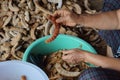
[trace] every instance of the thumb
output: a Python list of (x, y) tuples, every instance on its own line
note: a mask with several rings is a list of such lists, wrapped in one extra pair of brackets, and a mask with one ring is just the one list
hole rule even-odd
[(69, 60), (69, 56), (65, 55), (65, 57), (63, 54), (62, 58), (64, 61)]
[(61, 17), (55, 20), (57, 21), (55, 22), (60, 23), (64, 23), (65, 19), (64, 17)]
[(66, 53), (62, 55), (62, 59), (64, 60), (68, 60), (72, 58), (71, 57), (69, 53)]

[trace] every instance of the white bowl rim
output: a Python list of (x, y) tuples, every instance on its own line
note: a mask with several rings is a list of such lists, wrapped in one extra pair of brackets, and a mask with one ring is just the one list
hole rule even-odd
[[(12, 66), (13, 62), (15, 64), (21, 64), (29, 66), (39, 71), (42, 75), (43, 80), (49, 80), (48, 76), (46, 74), (42, 69), (31, 63), (23, 61), (15, 60), (9, 60), (11, 61), (6, 61), (0, 62), (0, 66), (3, 65), (11, 64)], [(0, 72), (2, 72), (1, 70)]]

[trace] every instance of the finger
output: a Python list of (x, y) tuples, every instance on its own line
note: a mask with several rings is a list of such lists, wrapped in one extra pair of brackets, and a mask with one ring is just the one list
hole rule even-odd
[(65, 59), (64, 61), (70, 64), (74, 64), (76, 62), (72, 59)]
[(63, 53), (62, 56), (67, 56), (71, 53)]
[(65, 17), (60, 17), (56, 19), (57, 24), (58, 23), (62, 23), (62, 24), (66, 22), (66, 21)]
[(62, 16), (63, 12), (63, 10), (58, 10), (54, 12), (52, 16), (56, 17), (61, 16)]
[(67, 55), (66, 56), (62, 56), (63, 61), (64, 60), (68, 60), (71, 59), (71, 56)]
[(58, 13), (58, 11), (55, 11), (52, 16), (57, 17), (55, 16), (59, 16)]
[(63, 50), (62, 53), (64, 54), (73, 53), (73, 52), (72, 48), (71, 50)]
[(72, 63), (73, 62), (69, 59), (65, 59), (64, 61), (68, 63)]

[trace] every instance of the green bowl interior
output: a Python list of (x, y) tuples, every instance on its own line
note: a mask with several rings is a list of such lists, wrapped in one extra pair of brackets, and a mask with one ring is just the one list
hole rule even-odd
[[(95, 50), (90, 44), (83, 40), (79, 38), (72, 36), (68, 35), (60, 34), (55, 40), (49, 43), (45, 43), (45, 40), (49, 38), (51, 36), (47, 36), (40, 38), (32, 43), (26, 50), (23, 56), (23, 59), (21, 60), (25, 61), (29, 61), (28, 59), (30, 55), (30, 54), (39, 55), (39, 54), (42, 55), (48, 55), (59, 50), (68, 49), (78, 48), (84, 50), (91, 52), (95, 54), (97, 53)], [(94, 65), (87, 63), (89, 66), (93, 67)]]

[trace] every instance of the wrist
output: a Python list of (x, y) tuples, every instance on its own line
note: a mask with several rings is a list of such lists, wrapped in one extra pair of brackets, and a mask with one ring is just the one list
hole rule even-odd
[(89, 62), (88, 59), (88, 57), (90, 53), (86, 52), (84, 52), (83, 55), (83, 61), (85, 62)]
[(78, 19), (75, 20), (77, 20), (76, 23), (76, 27), (83, 27), (85, 24), (85, 20), (83, 15), (78, 15)]

